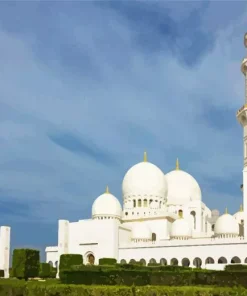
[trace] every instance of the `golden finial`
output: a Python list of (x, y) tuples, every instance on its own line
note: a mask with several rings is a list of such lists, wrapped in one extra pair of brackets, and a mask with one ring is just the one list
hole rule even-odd
[(229, 209), (225, 208), (225, 214), (228, 214), (228, 210)]
[(240, 210), (238, 211), (243, 212), (243, 205), (241, 203), (240, 208)]
[(144, 155), (144, 162), (147, 162), (147, 152), (145, 150)]
[(177, 157), (176, 164), (176, 170), (180, 170), (180, 167), (178, 158)]
[(106, 193), (107, 194), (111, 193), (109, 191), (109, 187), (107, 185), (106, 190), (105, 194)]

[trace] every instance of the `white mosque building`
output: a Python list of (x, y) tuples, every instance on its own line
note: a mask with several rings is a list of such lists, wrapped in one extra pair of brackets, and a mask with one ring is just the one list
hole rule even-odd
[[(144, 160), (130, 168), (124, 177), (122, 184), (123, 207), (107, 187), (106, 192), (98, 197), (92, 205), (92, 218), (76, 222), (71, 222), (64, 220), (59, 220), (58, 227), (58, 245), (46, 247), (46, 260), (54, 266), (58, 266), (60, 254), (83, 254), (84, 263), (97, 264), (100, 258), (115, 258), (120, 263), (129, 263), (140, 260), (143, 264), (154, 263), (173, 265), (178, 265), (216, 269), (223, 269), (226, 264), (237, 263), (247, 263), (247, 227), (244, 227), (244, 221), (247, 214), (247, 166), (247, 57), (242, 62), (241, 69), (245, 77), (245, 104), (237, 113), (237, 119), (244, 130), (244, 162), (242, 191), (243, 195), (243, 205), (237, 213), (231, 215), (226, 211), (221, 217), (216, 209), (211, 211), (202, 200), (201, 188), (195, 178), (188, 173), (180, 169), (178, 159), (174, 170), (166, 174), (157, 166), (146, 159), (148, 154), (144, 153)], [(247, 49), (247, 33), (244, 40)]]

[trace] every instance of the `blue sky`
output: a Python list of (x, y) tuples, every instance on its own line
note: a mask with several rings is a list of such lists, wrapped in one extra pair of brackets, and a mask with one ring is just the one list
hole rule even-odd
[(232, 214), (237, 211), (242, 201), (239, 187), (242, 182), (242, 130), (235, 118), (236, 112), (244, 103), (244, 78), (240, 70), (240, 64), (246, 53), (243, 44), (243, 36), (247, 27), (247, 2), (190, 2), (118, 1), (80, 2), (38, 1), (14, 2), (0, 2), (0, 208), (0, 225), (10, 225), (12, 229), (12, 247), (34, 247), (44, 250), (45, 245), (57, 245), (57, 222), (58, 218), (73, 221), (90, 217), (92, 204), (95, 198), (105, 191), (106, 184), (121, 201), (121, 183), (126, 170), (143, 159), (143, 151), (147, 150), (149, 160), (158, 166), (166, 173), (175, 168), (175, 160), (179, 156), (181, 168), (192, 174), (200, 184), (203, 194), (203, 201), (212, 209), (217, 208), (222, 212), (227, 205)]

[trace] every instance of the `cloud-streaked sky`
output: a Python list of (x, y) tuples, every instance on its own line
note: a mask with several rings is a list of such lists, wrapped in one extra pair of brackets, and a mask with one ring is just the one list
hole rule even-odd
[(193, 175), (201, 186), (204, 201), (210, 208), (222, 211), (227, 206), (232, 214), (237, 211), (242, 201), (239, 187), (242, 182), (242, 130), (236, 119), (236, 111), (244, 104), (244, 78), (240, 70), (240, 64), (246, 54), (242, 39), (247, 28), (247, 2), (233, 2), (184, 1), (179, 2), (129, 1), (68, 2), (64, 1), (5, 1), (0, 4), (0, 225), (10, 225), (12, 229), (12, 247), (30, 246), (42, 249), (47, 245), (57, 245), (57, 219), (67, 219), (74, 221), (90, 217), (92, 204), (95, 198), (105, 191), (106, 184), (121, 201), (121, 182), (128, 168), (142, 160), (144, 149), (148, 152), (149, 161), (159, 166), (166, 173), (175, 168), (175, 159), (179, 156), (181, 168)]

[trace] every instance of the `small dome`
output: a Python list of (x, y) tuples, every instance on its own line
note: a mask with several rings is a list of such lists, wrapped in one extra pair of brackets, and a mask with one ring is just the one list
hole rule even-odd
[(121, 205), (119, 201), (115, 196), (110, 193), (109, 194), (108, 186), (106, 192), (98, 197), (94, 202), (92, 206), (92, 215), (93, 219), (97, 217), (110, 217), (117, 218), (121, 219), (122, 214), (122, 210)]
[(166, 179), (162, 171), (158, 167), (151, 163), (147, 161), (144, 156), (144, 161), (135, 165), (128, 170), (123, 180), (122, 186), (123, 196), (125, 198), (141, 196), (149, 195), (160, 198), (166, 199), (167, 193), (167, 184)]
[(227, 213), (225, 213), (218, 218), (215, 224), (214, 230), (215, 234), (215, 235), (219, 236), (223, 235), (238, 236), (239, 234), (239, 227), (238, 223), (235, 218), (231, 215)]
[(132, 239), (137, 240), (151, 240), (152, 236), (152, 235), (151, 231), (146, 223), (142, 222), (135, 222), (132, 228)]
[(179, 205), (188, 203), (191, 201), (200, 200), (202, 199), (201, 195), (201, 190), (199, 185), (195, 179), (191, 175), (186, 172), (179, 169), (179, 166), (177, 162), (177, 169), (170, 172), (165, 175), (168, 185), (168, 192), (167, 203), (172, 205), (173, 204), (179, 204)]
[(238, 223), (238, 224), (242, 224), (242, 221), (244, 221), (244, 214), (242, 206), (241, 206), (239, 211), (234, 214), (233, 216), (236, 220)]
[(170, 236), (172, 238), (184, 238), (184, 239), (192, 237), (191, 230), (189, 223), (185, 220), (186, 219), (180, 218), (176, 220), (172, 223), (172, 224)]

